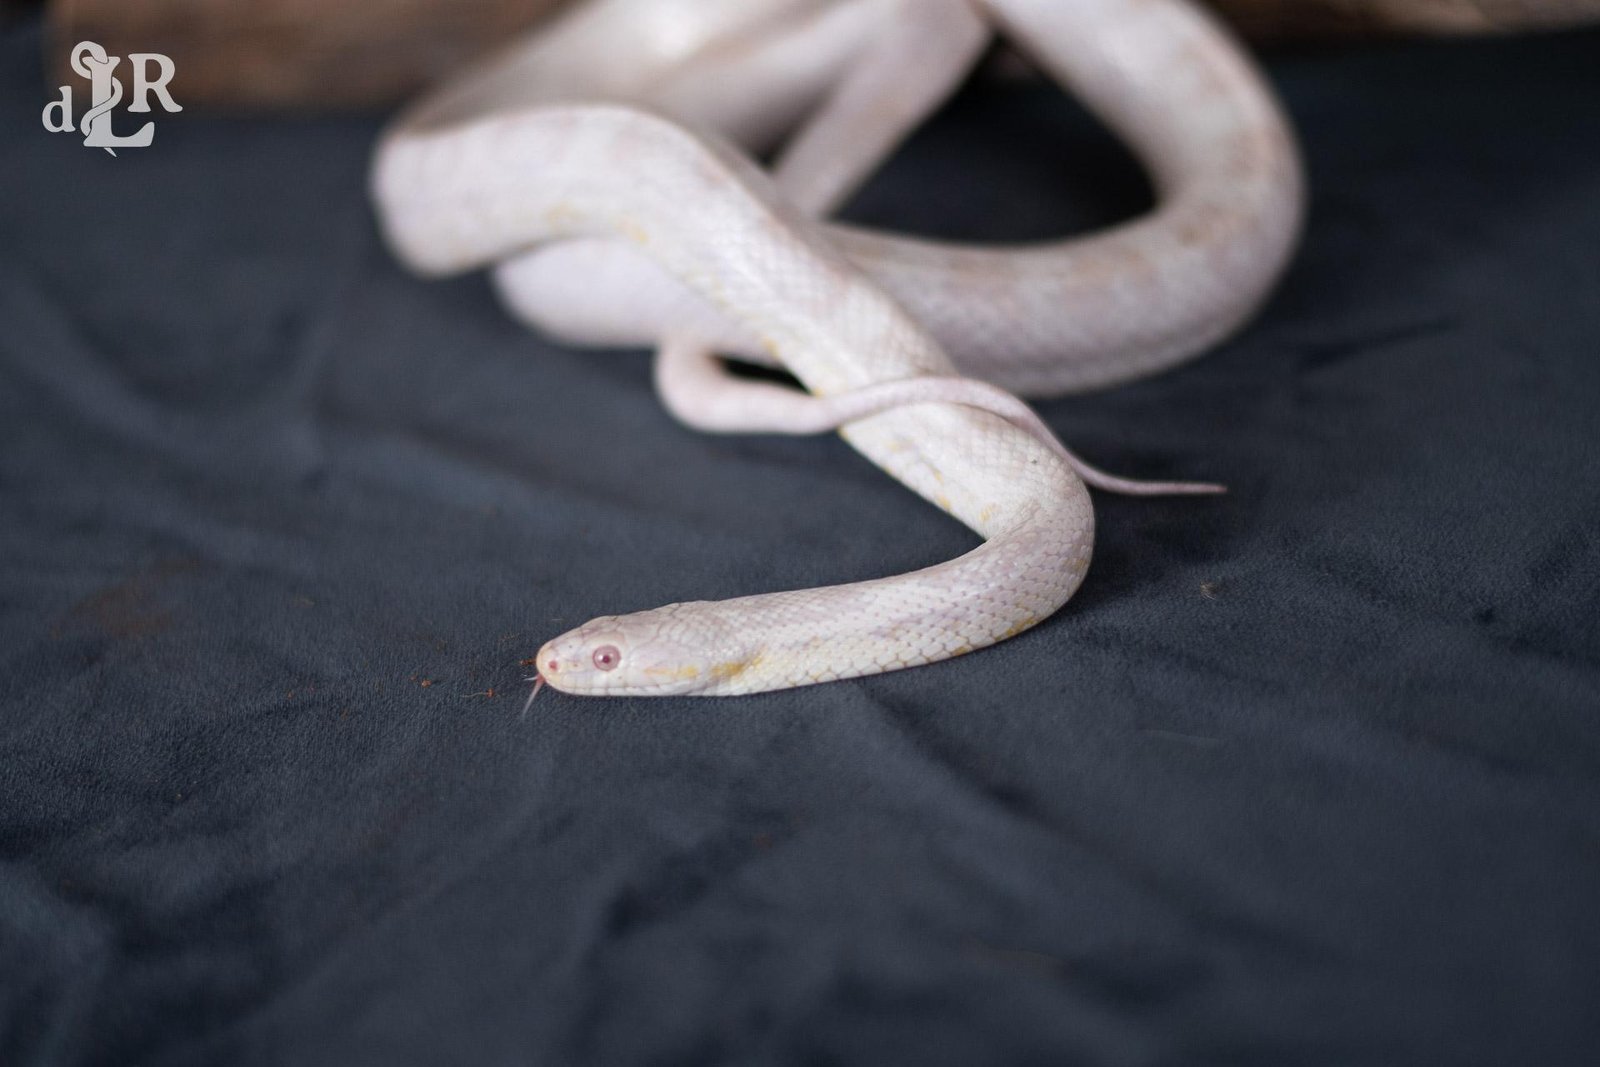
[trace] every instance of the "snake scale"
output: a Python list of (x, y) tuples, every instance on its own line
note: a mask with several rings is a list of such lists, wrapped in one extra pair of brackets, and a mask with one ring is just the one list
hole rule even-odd
[[(509, 306), (530, 323), (575, 342), (655, 344), (662, 397), (684, 422), (714, 431), (838, 432), (869, 460), (984, 538), (966, 555), (906, 575), (598, 618), (545, 644), (535, 658), (540, 679), (565, 692), (601, 695), (742, 694), (856, 677), (948, 659), (1016, 635), (1051, 615), (1074, 594), (1089, 567), (1095, 522), (1084, 480), (1127, 491), (1205, 491), (1212, 486), (1141, 485), (1105, 476), (1075, 459), (1009, 391), (1036, 395), (1081, 390), (1149, 374), (1191, 357), (1246, 321), (1282, 270), (1299, 229), (1303, 186), (1291, 135), (1268, 89), (1229, 36), (1182, 0), (596, 0), (406, 111), (379, 142), (371, 183), (386, 238), (402, 262), (427, 275), (491, 267)], [(1024, 48), (1132, 145), (1153, 174), (1161, 202), (1147, 217), (1097, 235), (1034, 246), (979, 248), (845, 229), (821, 221), (958, 82), (997, 32)], [(710, 354), (733, 353), (786, 368), (807, 392), (728, 378)], [(753, 165), (746, 151), (783, 142), (771, 172)]]

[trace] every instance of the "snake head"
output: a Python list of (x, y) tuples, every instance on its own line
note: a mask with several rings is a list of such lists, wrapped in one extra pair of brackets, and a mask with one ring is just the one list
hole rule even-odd
[(599, 617), (544, 644), (535, 658), (540, 677), (552, 688), (577, 695), (648, 696), (702, 693), (715, 686), (721, 677), (713, 665), (728, 661), (733, 631), (718, 619), (712, 604), (675, 604), (631, 615)]

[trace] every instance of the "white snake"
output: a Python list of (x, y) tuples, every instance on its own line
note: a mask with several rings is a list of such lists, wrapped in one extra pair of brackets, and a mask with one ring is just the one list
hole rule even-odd
[[(1019, 401), (956, 370), (1023, 392), (1066, 392), (1147, 374), (1196, 353), (1244, 321), (1281, 271), (1299, 226), (1302, 184), (1287, 125), (1248, 61), (1208, 18), (1177, 0), (650, 0), (600, 0), (412, 110), (382, 139), (372, 185), (390, 245), (410, 267), (433, 274), (496, 265), (500, 289), (520, 315), (569, 339), (661, 344), (657, 377), (670, 408), (688, 423), (716, 430), (840, 431), (867, 458), (986, 539), (963, 557), (910, 574), (848, 585), (677, 605), (593, 621), (546, 644), (536, 657), (541, 678), (566, 692), (633, 695), (749, 693), (869, 674), (950, 658), (1016, 634), (1049, 616), (1076, 591), (1089, 562), (1094, 519), (1080, 473), (1104, 486), (1134, 491), (1207, 490), (1205, 486), (1135, 486), (1082, 466)], [(957, 83), (994, 26), (1025, 47), (1131, 143), (1153, 172), (1162, 203), (1149, 217), (1090, 238), (1037, 247), (980, 249), (845, 230), (812, 221), (838, 203), (910, 127)], [(814, 395), (728, 379), (708, 357), (713, 349), (782, 364)], [(756, 146), (802, 123), (768, 178), (722, 136)]]

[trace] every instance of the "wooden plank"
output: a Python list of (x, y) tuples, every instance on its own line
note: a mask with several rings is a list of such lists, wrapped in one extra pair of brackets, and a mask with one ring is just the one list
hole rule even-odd
[(1600, 21), (1600, 0), (1209, 0), (1246, 36), (1260, 43), (1318, 41), (1401, 34), (1472, 34), (1513, 32), (1560, 27)]
[(93, 39), (115, 56), (145, 51), (170, 55), (177, 69), (172, 89), (181, 102), (216, 108), (338, 110), (391, 104), (404, 99), (546, 15), (560, 0), (150, 0), (52, 0), (49, 10), (49, 58), (63, 85), (72, 76), (66, 62), (75, 42)]
[[(60, 83), (68, 83), (67, 57), (76, 41), (96, 40), (115, 56), (142, 51), (162, 52), (175, 60), (174, 93), (186, 104), (218, 108), (348, 109), (389, 105), (404, 99), (543, 18), (567, 0), (85, 0), (49, 0), (50, 60)], [(1400, 32), (1494, 32), (1600, 20), (1600, 0), (1211, 0), (1248, 38), (1267, 43), (1333, 40)]]

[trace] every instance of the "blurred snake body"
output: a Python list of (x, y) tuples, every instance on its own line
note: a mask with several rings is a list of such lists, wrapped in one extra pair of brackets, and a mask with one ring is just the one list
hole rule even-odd
[[(608, 68), (583, 68), (638, 1), (598, 0), (568, 21), (413, 108), (382, 139), (373, 170), (373, 191), (390, 245), (410, 267), (432, 275), (495, 266), (503, 295), (522, 317), (573, 340), (659, 343), (663, 397), (685, 421), (712, 429), (813, 430), (834, 426), (873, 463), (974, 530), (985, 542), (959, 558), (894, 578), (666, 607), (594, 620), (545, 644), (535, 660), (542, 680), (567, 692), (616, 695), (741, 694), (854, 677), (947, 659), (1018, 634), (1053, 614), (1078, 589), (1090, 560), (1094, 519), (1083, 479), (1127, 487), (1076, 461), (1006, 389), (1036, 393), (1088, 388), (1149, 373), (1194, 354), (1245, 320), (1281, 270), (1299, 225), (1301, 182), (1285, 122), (1252, 67), (1224, 34), (1183, 0), (655, 0), (654, 12), (678, 10), (677, 38), (637, 22), (632, 54)], [(1155, 175), (1162, 205), (1148, 217), (1099, 236), (1035, 247), (979, 249), (847, 230), (819, 222), (918, 116), (946, 94), (996, 26), (1023, 45), (1131, 142)], [(873, 26), (909, 32), (913, 55), (947, 54), (951, 69), (922, 84), (912, 100), (871, 112), (872, 95), (893, 89), (840, 74)], [(715, 382), (703, 357), (717, 349), (783, 365), (812, 395)], [(798, 97), (819, 109), (768, 176), (740, 151), (793, 127)], [(708, 92), (704, 77), (773, 68), (778, 89)], [(937, 16), (948, 31), (932, 43), (917, 37)], [(817, 78), (845, 87), (819, 104)]]

